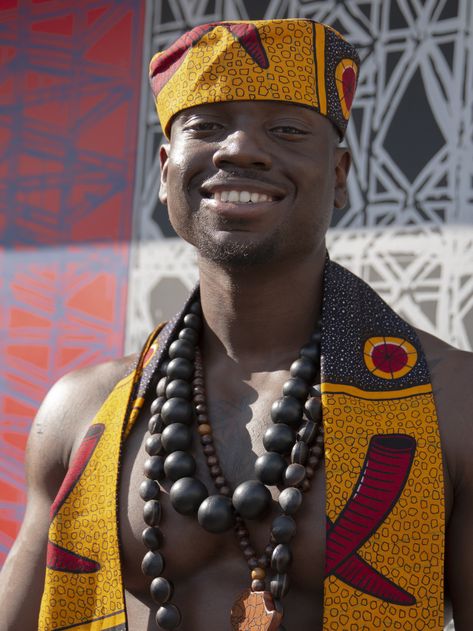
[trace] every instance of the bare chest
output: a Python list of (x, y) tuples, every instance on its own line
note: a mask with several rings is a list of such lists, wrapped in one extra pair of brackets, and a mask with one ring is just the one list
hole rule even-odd
[[(194, 631), (228, 628), (229, 612), (234, 601), (251, 582), (250, 571), (233, 531), (217, 535), (204, 532), (195, 518), (182, 516), (173, 509), (168, 499), (169, 485), (164, 483), (162, 491), (162, 519), (161, 526), (164, 536), (163, 554), (166, 564), (164, 575), (175, 584), (175, 595), (173, 600), (180, 608), (184, 617), (183, 630), (190, 629)], [(302, 630), (319, 628), (321, 615), (325, 535), (325, 487), (322, 467), (318, 472), (296, 518), (297, 532), (292, 547), (293, 560), (290, 572), (291, 590), (285, 599), (286, 605), (285, 625)], [(143, 467), (146, 456), (144, 448), (148, 415), (144, 414), (125, 445), (120, 488), (120, 530), (125, 588), (131, 594), (127, 601), (128, 615), (136, 618), (135, 629), (144, 628), (150, 610), (156, 609), (149, 597), (149, 581), (141, 573), (141, 562), (146, 550), (141, 541), (141, 534), (145, 526), (143, 519), (143, 502), (137, 492), (143, 477)], [(216, 447), (222, 469), (232, 488), (245, 480), (254, 479), (254, 461), (265, 451), (261, 440), (265, 430), (271, 423), (269, 414), (270, 404), (279, 396), (272, 391), (257, 396), (250, 391), (237, 397), (239, 404), (215, 399), (209, 404)], [(252, 546), (261, 556), (269, 542), (271, 521), (280, 511), (277, 504), (278, 490), (274, 489), (272, 512), (263, 520), (247, 522)], [(197, 477), (205, 483), (210, 494), (217, 492), (210, 476), (196, 431), (192, 451), (197, 463)], [(212, 619), (215, 626), (209, 627), (208, 604), (212, 602)]]

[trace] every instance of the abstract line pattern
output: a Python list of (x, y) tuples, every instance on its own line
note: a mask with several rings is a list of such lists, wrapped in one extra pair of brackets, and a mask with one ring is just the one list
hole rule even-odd
[[(293, 17), (311, 18), (331, 24), (357, 46), (362, 60), (360, 78), (346, 138), (354, 159), (349, 184), (349, 208), (334, 212), (332, 232), (329, 237), (331, 256), (371, 283), (404, 318), (462, 348), (473, 349), (473, 261), (471, 251), (473, 237), (473, 49), (470, 36), (473, 29), (473, 8), (469, 0), (436, 0), (426, 3), (397, 0), (310, 1), (292, 0), (229, 0), (198, 4), (189, 0), (164, 0), (160, 3), (148, 2), (147, 16), (154, 26), (145, 45), (145, 58), (171, 45), (184, 31), (204, 23), (220, 20), (259, 19)], [(163, 137), (154, 115), (154, 105), (145, 79), (143, 89), (148, 104), (142, 120), (143, 138), (140, 152), (143, 156), (135, 197), (135, 228), (131, 274), (139, 283), (130, 289), (126, 345), (132, 351), (145, 339), (146, 327), (142, 324), (153, 312), (172, 313), (166, 302), (175, 305), (183, 283), (190, 288), (193, 283), (192, 252), (172, 243), (174, 234), (158, 198), (159, 168), (156, 149)], [(165, 265), (162, 259), (176, 250), (180, 263)], [(145, 268), (152, 269), (153, 280)], [(150, 239), (158, 242), (149, 248)]]
[(95, 0), (51, 2), (1, 2), (0, 10), (1, 45), (0, 50), (0, 172), (3, 185), (0, 200), (1, 331), (0, 336), (0, 513), (0, 565), (15, 536), (24, 512), (24, 462), (26, 438), (34, 415), (47, 390), (58, 377), (71, 370), (121, 355), (126, 311), (126, 298), (137, 127), (140, 91), (134, 77), (141, 75), (142, 3), (114, 0), (104, 3)]
[(350, 498), (334, 523), (327, 517), (326, 554), (325, 576), (333, 574), (356, 589), (395, 604), (413, 605), (416, 601), (414, 597), (378, 572), (356, 554), (357, 550), (372, 536), (393, 509), (407, 481), (415, 452), (415, 439), (407, 435), (390, 434), (371, 437), (367, 453), (357, 482)]

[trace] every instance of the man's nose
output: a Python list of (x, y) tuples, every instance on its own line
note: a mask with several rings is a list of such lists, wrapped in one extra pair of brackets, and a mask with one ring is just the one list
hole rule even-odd
[(268, 148), (258, 134), (250, 130), (238, 129), (229, 134), (221, 142), (213, 157), (214, 164), (218, 168), (223, 168), (230, 165), (244, 167), (258, 168), (262, 170), (269, 170), (272, 165), (272, 159)]

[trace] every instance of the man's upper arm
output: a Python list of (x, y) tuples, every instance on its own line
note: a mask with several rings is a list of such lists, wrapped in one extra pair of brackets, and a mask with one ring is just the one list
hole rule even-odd
[(453, 504), (450, 518), (447, 524), (446, 553), (446, 574), (447, 588), (452, 602), (455, 631), (471, 631), (473, 627), (473, 395), (471, 382), (473, 377), (473, 354), (458, 353), (451, 365), (453, 380), (449, 385), (448, 397), (450, 404), (450, 412), (446, 422), (448, 426), (448, 444), (450, 463), (449, 468), (453, 485)]
[(28, 441), (26, 463), (28, 491), (26, 513), (19, 535), (7, 559), (0, 578), (0, 631), (25, 631), (37, 629), (37, 621), (44, 582), (47, 541), (49, 525), (49, 512), (66, 472), (69, 463), (94, 417), (117, 382), (130, 371), (134, 358), (128, 357), (116, 362), (110, 362), (71, 373), (58, 381), (47, 395), (34, 421)]
[(50, 391), (44, 401), (34, 421), (27, 444), (26, 465), (28, 493), (25, 517), (18, 536), (8, 556), (1, 574), (0, 587), (0, 611), (2, 611), (0, 630), (10, 631), (36, 629), (40, 603), (44, 581), (47, 539), (49, 523), (49, 509), (65, 474), (64, 454), (65, 444), (65, 433), (60, 431), (62, 415), (65, 385), (60, 380)]

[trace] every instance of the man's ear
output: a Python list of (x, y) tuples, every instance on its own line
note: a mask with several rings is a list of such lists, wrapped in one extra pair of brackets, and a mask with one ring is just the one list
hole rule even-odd
[(337, 147), (335, 150), (335, 177), (334, 200), (334, 208), (343, 209), (347, 203), (347, 178), (351, 163), (351, 152), (345, 147)]
[(161, 175), (160, 178), (160, 183), (159, 198), (162, 204), (167, 205), (167, 175), (170, 145), (168, 144), (161, 145), (159, 150), (160, 168)]

